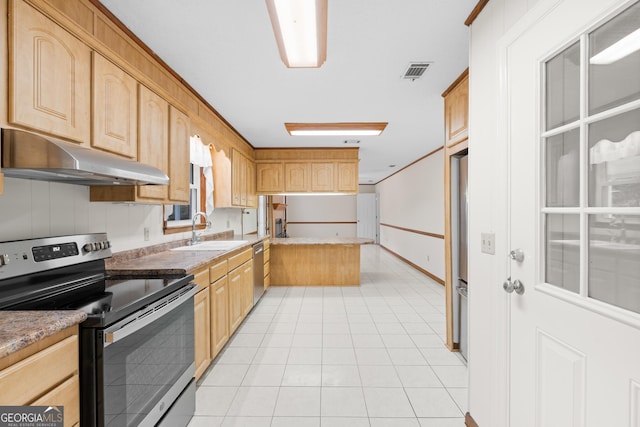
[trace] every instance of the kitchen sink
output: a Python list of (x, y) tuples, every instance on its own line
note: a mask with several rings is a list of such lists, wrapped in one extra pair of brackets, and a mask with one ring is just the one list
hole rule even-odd
[(199, 242), (197, 244), (178, 247), (171, 250), (178, 251), (229, 251), (244, 245), (249, 242), (245, 240), (231, 240), (227, 241), (217, 240), (210, 241)]

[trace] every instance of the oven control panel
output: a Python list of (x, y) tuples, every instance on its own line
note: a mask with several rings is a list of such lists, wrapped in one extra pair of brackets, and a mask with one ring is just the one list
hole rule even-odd
[(32, 247), (33, 258), (35, 262), (39, 262), (66, 257), (78, 255), (78, 248), (75, 242), (70, 243), (65, 243), (52, 245)]
[(92, 233), (94, 234), (73, 235), (0, 242), (0, 282), (5, 279), (47, 270), (112, 257), (111, 244), (107, 238), (106, 233)]

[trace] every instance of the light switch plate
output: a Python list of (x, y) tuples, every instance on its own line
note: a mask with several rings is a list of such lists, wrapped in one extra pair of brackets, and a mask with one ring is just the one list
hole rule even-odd
[(481, 252), (484, 253), (494, 255), (495, 253), (495, 233), (481, 233)]

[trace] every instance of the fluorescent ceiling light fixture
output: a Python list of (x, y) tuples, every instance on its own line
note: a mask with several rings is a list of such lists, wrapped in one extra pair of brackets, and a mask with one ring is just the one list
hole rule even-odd
[(288, 133), (293, 136), (375, 136), (380, 135), (387, 125), (387, 122), (359, 122), (357, 123), (285, 123), (285, 127)]
[(639, 50), (640, 50), (640, 29), (637, 29), (612, 45), (602, 51), (591, 58), (589, 63), (597, 65), (607, 65), (615, 62)]
[(266, 0), (267, 6), (281, 58), (287, 67), (293, 68), (304, 67), (319, 67), (326, 61), (327, 15), (327, 0)]

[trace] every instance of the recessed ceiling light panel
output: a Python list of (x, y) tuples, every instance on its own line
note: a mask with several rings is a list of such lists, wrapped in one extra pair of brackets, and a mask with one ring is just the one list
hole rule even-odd
[(354, 123), (285, 123), (285, 127), (288, 133), (293, 136), (375, 136), (380, 135), (387, 125), (387, 122), (356, 122)]

